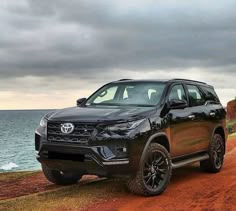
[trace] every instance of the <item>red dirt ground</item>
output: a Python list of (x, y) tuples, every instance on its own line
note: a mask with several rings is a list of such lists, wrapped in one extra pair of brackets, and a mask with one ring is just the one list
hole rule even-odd
[(227, 143), (227, 155), (225, 158), (225, 163), (221, 172), (217, 174), (212, 174), (201, 172), (198, 165), (196, 164), (175, 170), (170, 183), (166, 191), (161, 196), (145, 197), (133, 195), (127, 192), (124, 196), (117, 198), (110, 202), (97, 204), (87, 208), (86, 210), (109, 211), (115, 210), (130, 211), (130, 210), (169, 211), (185, 210), (192, 211), (232, 211), (236, 210), (236, 140)]
[(20, 197), (18, 196), (28, 195), (34, 193), (40, 192), (52, 189), (58, 187), (55, 185), (53, 185), (49, 183), (45, 179), (42, 174), (43, 173), (37, 173), (37, 174), (23, 178), (14, 180), (0, 181), (0, 188), (1, 186), (0, 193), (0, 200), (11, 198)]
[[(93, 204), (85, 209), (88, 210), (152, 210), (163, 211), (174, 210), (213, 211), (211, 210), (227, 211), (236, 210), (236, 140), (228, 142), (227, 147), (227, 155), (225, 159), (225, 163), (222, 171), (218, 174), (210, 174), (201, 172), (197, 164), (178, 169), (173, 172), (173, 176), (167, 190), (162, 195), (153, 197), (143, 197), (134, 195), (126, 191), (112, 200), (100, 203)], [(0, 181), (0, 201), (9, 198), (13, 198), (21, 196), (53, 189), (59, 187), (48, 182), (40, 172), (33, 175), (13, 181), (12, 180), (6, 181)], [(97, 177), (91, 176), (85, 176), (82, 181), (87, 181)]]
[[(54, 189), (60, 187), (60, 186), (55, 185), (47, 181), (43, 174), (41, 172), (37, 172), (39, 173), (36, 173), (31, 176), (27, 176), (19, 179), (13, 180), (12, 179), (8, 180), (0, 181), (0, 188), (1, 186), (0, 193), (0, 200), (8, 199), (31, 194), (45, 191)], [(92, 180), (96, 179), (98, 177), (94, 176), (86, 175), (80, 181), (80, 182)]]

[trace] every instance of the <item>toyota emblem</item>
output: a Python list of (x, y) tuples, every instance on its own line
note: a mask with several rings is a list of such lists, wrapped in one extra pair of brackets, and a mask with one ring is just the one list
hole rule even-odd
[(61, 125), (61, 129), (62, 133), (67, 134), (69, 134), (73, 132), (75, 127), (74, 126), (72, 123), (65, 123)]

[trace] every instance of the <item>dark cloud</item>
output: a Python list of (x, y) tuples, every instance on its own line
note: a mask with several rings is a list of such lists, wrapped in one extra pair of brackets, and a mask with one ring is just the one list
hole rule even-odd
[(0, 8), (1, 16), (1, 30), (3, 34), (0, 38), (0, 71), (1, 77), (21, 77), (27, 75), (62, 75), (66, 73), (75, 74), (81, 77), (95, 77), (98, 72), (107, 72), (113, 69), (128, 69), (138, 71), (168, 69), (180, 70), (193, 67), (209, 67), (209, 71), (220, 69), (230, 72), (235, 72), (231, 67), (236, 64), (236, 14), (234, 10), (236, 3), (228, 0), (223, 2), (207, 1), (185, 1), (181, 2), (171, 1), (90, 1), (86, 0), (82, 1), (48, 1), (44, 0), (36, 1), (31, 0), (21, 3), (10, 2)]
[(181, 77), (201, 80), (211, 83), (218, 89), (220, 96), (225, 102), (233, 97), (236, 88), (233, 80), (236, 76), (236, 15), (235, 10), (236, 2), (232, 0), (218, 1), (208, 1), (140, 0), (119, 0), (115, 1), (105, 0), (98, 1), (80, 0), (72, 0), (68, 1), (62, 0), (47, 1), (23, 0), (19, 1), (9, 0), (0, 4), (0, 98), (2, 91), (4, 96), (9, 96), (7, 92), (20, 92), (44, 95), (49, 90), (53, 97), (53, 90), (60, 90), (60, 92), (72, 91), (78, 89), (88, 93), (104, 83), (121, 78), (168, 78)]

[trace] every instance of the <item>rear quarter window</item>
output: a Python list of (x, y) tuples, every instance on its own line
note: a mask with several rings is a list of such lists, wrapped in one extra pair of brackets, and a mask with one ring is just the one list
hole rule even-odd
[(215, 88), (209, 87), (201, 86), (202, 91), (203, 90), (205, 97), (207, 101), (212, 101), (218, 103), (220, 102), (218, 97), (214, 89)]

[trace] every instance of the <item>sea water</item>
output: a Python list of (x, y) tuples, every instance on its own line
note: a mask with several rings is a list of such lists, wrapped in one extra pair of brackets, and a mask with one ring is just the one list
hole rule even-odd
[(16, 171), (29, 170), (36, 170), (40, 169), (40, 165), (35, 157), (34, 140), (34, 133), (41, 119), (49, 110), (28, 110), (10, 111), (6, 111), (0, 110), (0, 172)]

